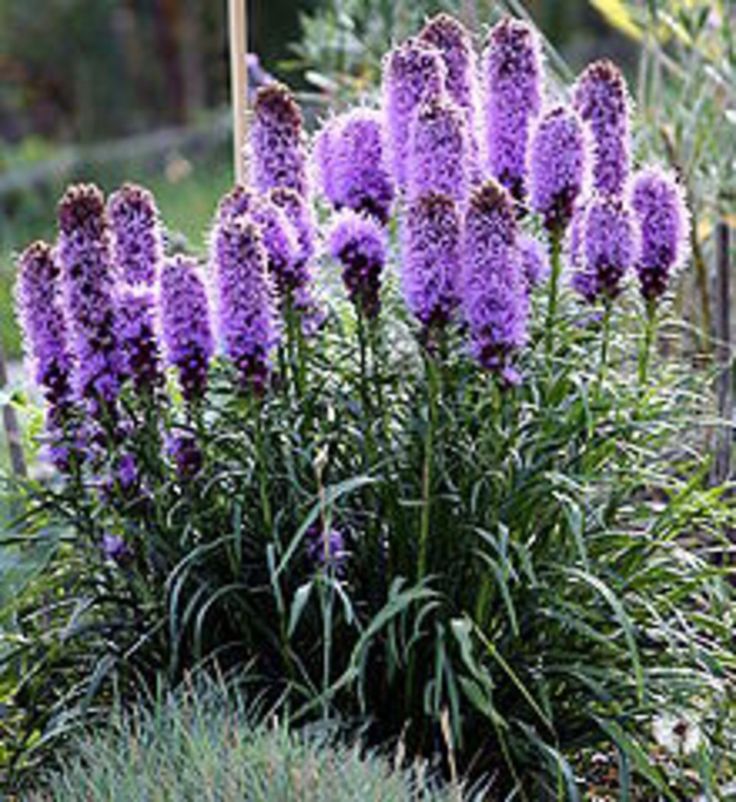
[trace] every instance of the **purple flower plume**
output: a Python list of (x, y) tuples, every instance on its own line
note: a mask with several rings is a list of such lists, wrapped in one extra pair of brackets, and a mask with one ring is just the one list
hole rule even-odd
[(120, 290), (118, 297), (118, 330), (124, 362), (124, 375), (131, 376), (137, 392), (149, 392), (163, 382), (163, 376), (161, 368), (160, 349), (155, 326), (156, 303), (153, 292), (147, 289), (125, 288)]
[(457, 205), (450, 197), (440, 194), (427, 194), (419, 197), (410, 204), (403, 219), (402, 240), (403, 289), (407, 304), (412, 312), (425, 327), (443, 326), (450, 319), (457, 304), (461, 261), (461, 223)]
[(631, 202), (636, 216), (640, 234), (640, 248), (637, 268), (642, 295), (648, 300), (655, 300), (662, 296), (666, 290), (671, 276), (686, 260), (689, 252), (690, 218), (682, 187), (673, 175), (657, 168), (647, 168), (636, 174), (632, 184)]
[(409, 145), (407, 167), (408, 197), (412, 199), (429, 192), (445, 194), (460, 204), (465, 203), (470, 178), (469, 137), (466, 118), (458, 107), (447, 98), (435, 97), (423, 103), (415, 110), (409, 130)]
[(531, 176), (531, 201), (533, 208), (543, 216), (545, 225), (549, 230), (560, 232), (566, 229), (572, 217), (576, 200), (583, 190), (586, 176), (587, 158), (587, 145), (582, 123), (575, 111), (559, 105), (543, 115), (532, 137), (530, 158)]
[(550, 266), (546, 248), (537, 238), (529, 235), (522, 234), (518, 236), (517, 246), (520, 254), (522, 271), (529, 290), (545, 281), (550, 273)]
[(471, 338), (471, 351), (482, 366), (499, 373), (506, 382), (513, 384), (518, 382), (519, 376), (511, 365), (512, 355), (527, 342), (528, 295), (517, 243), (518, 232), (513, 200), (508, 191), (495, 181), (491, 179), (472, 193), (466, 214), (463, 247), (462, 303)]
[(159, 305), (160, 318), (168, 363), (177, 368), (183, 396), (189, 402), (201, 399), (206, 392), (208, 380), (208, 366), (214, 350), (214, 345), (211, 331), (207, 296), (204, 285), (197, 272), (196, 262), (191, 258), (177, 256), (165, 263), (161, 272)]
[(226, 355), (232, 360), (243, 388), (251, 386), (257, 394), (264, 391), (270, 372), (270, 353), (279, 340), (279, 327), (274, 306), (273, 289), (269, 276), (267, 255), (261, 230), (255, 222), (246, 216), (228, 218), (221, 222), (216, 230), (213, 255), (217, 295), (220, 338)]
[(173, 462), (178, 478), (183, 481), (188, 481), (194, 478), (202, 469), (204, 462), (204, 456), (194, 436), (188, 432), (172, 436), (167, 443), (167, 451)]
[(608, 60), (601, 60), (589, 65), (578, 79), (573, 91), (573, 105), (588, 127), (592, 138), (592, 176), (594, 188), (602, 193), (619, 195), (623, 192), (629, 175), (630, 163), (630, 98), (624, 77), (618, 67)]
[(628, 207), (620, 197), (608, 195), (596, 195), (587, 203), (582, 223), (582, 269), (573, 277), (573, 286), (587, 300), (591, 302), (599, 297), (613, 298), (620, 292), (622, 278), (635, 262), (637, 251), (637, 238), (633, 215)]
[(163, 255), (163, 244), (158, 212), (153, 195), (142, 187), (132, 184), (125, 184), (109, 198), (107, 208), (111, 228), (113, 257), (120, 279), (129, 285), (138, 285), (153, 286), (157, 279)]
[(253, 108), (253, 115), (250, 132), (252, 178), (257, 189), (264, 193), (275, 187), (286, 187), (294, 189), (304, 197), (308, 192), (306, 153), (303, 140), (303, 123), (300, 109), (289, 89), (282, 84), (274, 83), (259, 89)]
[(532, 26), (520, 20), (505, 18), (495, 25), (491, 32), (483, 57), (483, 80), (485, 91), (485, 133), (489, 167), (493, 175), (520, 201), (525, 197), (527, 186), (527, 156), (532, 126), (541, 111), (542, 101), (542, 59), (538, 35)]
[(383, 102), (385, 117), (387, 152), (387, 162), (390, 166), (396, 184), (403, 188), (406, 182), (409, 128), (413, 113), (417, 106), (433, 97), (437, 97), (444, 91), (447, 71), (440, 52), (422, 41), (412, 38), (397, 46), (385, 56), (383, 66)]
[(103, 408), (109, 416), (118, 395), (123, 365), (118, 339), (115, 297), (115, 277), (112, 269), (109, 232), (103, 193), (94, 185), (76, 185), (68, 189), (58, 205), (59, 237), (58, 250), (62, 271), (66, 306), (76, 360), (75, 384), (78, 396), (89, 401), (93, 414), (98, 415)]
[(323, 194), (336, 209), (347, 208), (372, 215), (382, 223), (387, 223), (394, 196), (394, 187), (390, 176), (384, 166), (382, 116), (379, 111), (363, 108), (356, 108), (326, 122), (317, 137), (314, 152), (315, 164)]
[(61, 299), (60, 270), (50, 245), (40, 241), (28, 246), (20, 256), (16, 292), (16, 300), (19, 318), (24, 333), (26, 354), (34, 367), (34, 377), (47, 403), (46, 426), (50, 439), (50, 458), (59, 470), (67, 470), (69, 450), (63, 443), (64, 433), (72, 401), (72, 378), (73, 364), (68, 342), (68, 333)]
[(380, 297), (381, 275), (386, 262), (387, 250), (386, 234), (380, 225), (372, 218), (356, 213), (351, 210), (343, 210), (338, 216), (329, 234), (328, 243), (329, 252), (333, 258), (341, 263), (343, 279), (349, 298), (368, 319), (376, 317), (380, 309)]

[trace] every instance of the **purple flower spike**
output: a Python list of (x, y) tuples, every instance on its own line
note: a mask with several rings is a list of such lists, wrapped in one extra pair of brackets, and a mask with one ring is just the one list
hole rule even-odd
[(121, 279), (128, 284), (151, 286), (155, 285), (163, 256), (163, 244), (158, 212), (153, 195), (142, 187), (132, 184), (125, 184), (109, 198), (107, 210), (112, 232), (113, 258)]
[(387, 162), (390, 166), (395, 183), (402, 188), (406, 185), (409, 128), (414, 110), (420, 105), (433, 97), (439, 96), (444, 91), (447, 71), (440, 52), (436, 49), (417, 39), (409, 39), (386, 54), (383, 65), (383, 102), (386, 121)]
[(485, 132), (489, 169), (517, 200), (525, 198), (527, 187), (527, 156), (533, 123), (540, 113), (542, 104), (542, 58), (538, 35), (532, 27), (521, 20), (506, 18), (495, 25), (490, 33), (487, 47), (484, 52), (482, 73), (485, 91)]
[(190, 403), (203, 397), (207, 388), (209, 362), (215, 350), (210, 325), (208, 302), (204, 285), (197, 272), (196, 262), (188, 257), (178, 256), (165, 263), (162, 270), (159, 302), (160, 306), (160, 317), (168, 363), (177, 368), (183, 396)]
[(125, 374), (133, 379), (134, 386), (138, 392), (149, 392), (163, 382), (160, 359), (160, 350), (155, 327), (155, 299), (152, 291), (126, 288), (121, 290), (118, 299), (118, 323), (121, 348), (124, 359)]
[(250, 137), (252, 160), (252, 178), (257, 190), (264, 193), (275, 187), (287, 187), (293, 189), (303, 196), (308, 194), (306, 155), (303, 139), (303, 124), (301, 111), (289, 89), (282, 84), (272, 83), (259, 90), (253, 108), (253, 117), (250, 129)]
[(448, 99), (434, 98), (419, 106), (413, 116), (409, 131), (409, 146), (407, 166), (408, 194), (410, 199), (432, 192), (447, 195), (459, 204), (464, 204), (467, 196), (470, 175), (469, 164), (469, 138), (466, 119), (461, 110)]
[(188, 433), (183, 433), (170, 438), (168, 445), (168, 451), (174, 463), (177, 475), (181, 481), (188, 481), (194, 478), (202, 469), (204, 462), (204, 457), (194, 436)]
[(550, 274), (550, 266), (547, 251), (541, 242), (535, 237), (523, 234), (518, 237), (517, 245), (521, 259), (521, 265), (526, 284), (529, 290), (543, 283)]
[(262, 234), (257, 224), (248, 218), (240, 216), (225, 220), (217, 229), (214, 245), (214, 266), (216, 279), (220, 336), (226, 355), (232, 360), (243, 388), (250, 386), (257, 394), (264, 392), (270, 373), (270, 353), (280, 338), (274, 303), (272, 285), (269, 279), (267, 255)]
[(402, 278), (404, 294), (409, 308), (426, 329), (444, 326), (449, 320), (457, 306), (461, 257), (461, 223), (457, 205), (449, 196), (438, 194), (425, 194), (412, 202), (403, 221), (402, 238), (403, 273)]
[(459, 20), (445, 13), (440, 13), (429, 20), (419, 34), (419, 39), (438, 50), (441, 54), (446, 67), (446, 86), (448, 93), (454, 102), (467, 113), (469, 125), (473, 125), (477, 98), (476, 73), (476, 61), (471, 38), (467, 30)]
[(76, 360), (75, 384), (78, 396), (90, 402), (92, 412), (96, 417), (104, 408), (106, 415), (111, 415), (119, 392), (123, 363), (118, 341), (114, 286), (115, 277), (111, 265), (110, 240), (104, 198), (100, 190), (94, 185), (77, 185), (69, 188), (59, 203), (59, 241), (58, 250), (62, 271), (66, 306)]
[(582, 224), (582, 247), (583, 267), (573, 279), (573, 286), (589, 303), (599, 297), (612, 299), (620, 292), (622, 279), (627, 271), (633, 266), (637, 252), (637, 241), (633, 215), (620, 197), (597, 195), (587, 205)]
[(309, 560), (315, 566), (323, 570), (332, 570), (338, 576), (344, 572), (347, 555), (345, 544), (345, 539), (341, 531), (335, 528), (325, 530), (320, 524), (315, 524), (308, 529), (305, 535), (306, 549)]
[(513, 199), (506, 189), (492, 179), (473, 192), (466, 215), (463, 247), (462, 303), (471, 338), (471, 350), (473, 355), (484, 368), (497, 372), (507, 383), (514, 384), (520, 379), (510, 363), (515, 352), (525, 344), (527, 337), (528, 309), (528, 294), (517, 243), (518, 233)]
[(387, 250), (386, 234), (380, 225), (373, 219), (345, 209), (336, 219), (328, 238), (328, 248), (331, 256), (343, 266), (343, 280), (350, 299), (367, 318), (376, 318), (380, 309), (380, 297), (381, 275), (386, 262)]
[(325, 196), (336, 209), (347, 208), (374, 216), (383, 224), (387, 222), (394, 196), (394, 187), (390, 176), (384, 167), (382, 117), (378, 111), (358, 107), (327, 122), (317, 137), (314, 154), (322, 191)]
[(671, 276), (687, 259), (689, 252), (690, 218), (682, 187), (673, 175), (658, 168), (648, 168), (635, 175), (632, 188), (631, 201), (637, 220), (640, 233), (640, 249), (637, 267), (642, 295), (648, 300), (653, 301), (661, 297), (666, 290)]
[(586, 175), (587, 159), (587, 145), (581, 120), (573, 110), (560, 106), (544, 114), (539, 123), (532, 138), (530, 163), (531, 169), (531, 202), (534, 209), (543, 215), (545, 225), (549, 230), (560, 233), (566, 229), (572, 217), (576, 200), (583, 190)]
[(590, 64), (579, 78), (573, 90), (573, 104), (582, 119), (587, 125), (592, 136), (593, 147), (592, 174), (594, 188), (604, 194), (620, 195), (623, 191), (629, 175), (630, 163), (630, 98), (624, 77), (616, 65), (606, 59)]

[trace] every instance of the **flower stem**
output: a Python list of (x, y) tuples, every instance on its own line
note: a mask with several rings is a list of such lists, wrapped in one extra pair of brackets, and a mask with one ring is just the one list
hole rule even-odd
[(612, 300), (606, 297), (602, 321), (602, 328), (600, 356), (597, 385), (597, 395), (601, 394), (606, 375), (608, 362), (610, 343), (610, 335), (612, 308)]
[(647, 380), (652, 346), (656, 329), (657, 317), (657, 310), (656, 301), (649, 299), (646, 303), (646, 314), (644, 332), (644, 336), (641, 342), (638, 364), (638, 380), (640, 393), (644, 391)]
[(551, 270), (547, 314), (545, 326), (545, 355), (548, 368), (551, 373), (554, 342), (554, 337), (558, 303), (560, 275), (561, 271), (561, 256), (562, 232), (554, 229), (550, 234), (550, 254)]
[(417, 566), (417, 578), (419, 582), (425, 577), (431, 515), (431, 494), (434, 439), (437, 422), (437, 412), (439, 388), (437, 365), (432, 355), (426, 354), (425, 360), (428, 400), (428, 417), (424, 448), (424, 457), (422, 473), (422, 504), (420, 526), (419, 548)]

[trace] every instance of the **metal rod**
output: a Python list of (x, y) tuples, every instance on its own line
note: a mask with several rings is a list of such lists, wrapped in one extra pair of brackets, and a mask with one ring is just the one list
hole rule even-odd
[(234, 173), (237, 184), (243, 184), (247, 181), (245, 151), (247, 132), (247, 96), (248, 86), (247, 63), (247, 0), (229, 0), (229, 30), (232, 108), (233, 112), (233, 145)]
[(731, 475), (731, 459), (733, 443), (733, 421), (734, 409), (730, 311), (731, 302), (730, 279), (729, 226), (724, 222), (720, 222), (716, 228), (716, 280), (717, 284), (716, 301), (717, 307), (716, 311), (717, 359), (721, 370), (717, 382), (718, 410), (721, 423), (717, 439), (714, 467), (714, 479), (718, 483), (728, 480)]

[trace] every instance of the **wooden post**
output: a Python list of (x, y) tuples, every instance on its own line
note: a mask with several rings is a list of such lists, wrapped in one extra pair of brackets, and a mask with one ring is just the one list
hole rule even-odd
[[(10, 404), (3, 404), (3, 424), (7, 440), (12, 469), (14, 474), (21, 477), (26, 476), (27, 470), (24, 456), (20, 429), (15, 411)], [(1, 343), (0, 346), (0, 391), (8, 385), (8, 378), (5, 358)]]
[(243, 184), (247, 181), (245, 153), (247, 130), (247, 95), (248, 87), (247, 64), (247, 0), (229, 0), (229, 29), (231, 84), (231, 97), (233, 112), (233, 144), (234, 172), (236, 183)]
[(721, 370), (717, 382), (718, 410), (721, 423), (718, 432), (714, 465), (714, 481), (718, 483), (728, 480), (731, 475), (731, 457), (733, 445), (733, 417), (734, 413), (732, 356), (730, 324), (730, 307), (731, 303), (730, 278), (729, 227), (724, 221), (716, 226), (716, 314), (717, 358)]

